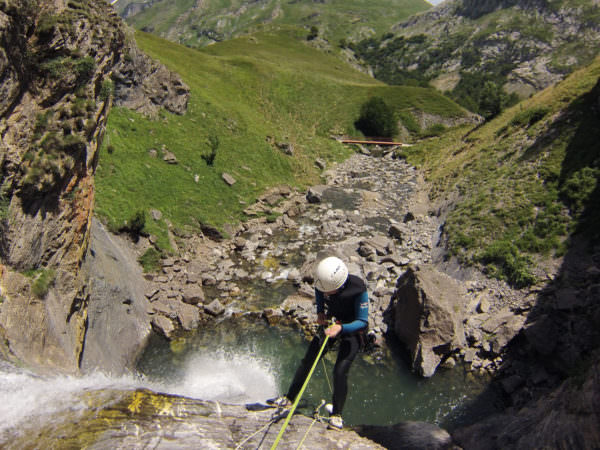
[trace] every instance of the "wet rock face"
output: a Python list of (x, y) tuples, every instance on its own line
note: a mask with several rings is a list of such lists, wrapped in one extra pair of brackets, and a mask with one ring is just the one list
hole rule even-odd
[[(269, 448), (274, 442), (284, 420), (272, 420), (273, 409), (262, 411), (248, 412), (244, 407), (213, 402), (208, 402), (143, 390), (127, 391), (90, 391), (82, 397), (82, 402), (92, 407), (81, 412), (67, 411), (57, 413), (50, 423), (23, 430), (9, 442), (0, 442), (6, 449), (31, 448), (53, 448), (59, 445), (66, 448), (229, 448), (242, 448), (246, 449)], [(337, 431), (327, 430), (326, 423), (314, 422), (311, 418), (295, 414), (280, 441), (279, 448), (295, 448), (304, 437), (304, 448), (335, 449), (343, 448), (362, 449), (384, 449), (379, 445), (349, 430)]]

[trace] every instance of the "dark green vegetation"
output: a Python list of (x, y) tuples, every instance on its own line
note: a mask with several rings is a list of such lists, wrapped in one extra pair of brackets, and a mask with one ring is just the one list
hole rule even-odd
[[(306, 32), (293, 29), (284, 32), (258, 34), (195, 50), (143, 33), (137, 35), (138, 44), (149, 54), (180, 74), (191, 90), (188, 113), (182, 117), (162, 111), (154, 121), (122, 108), (112, 108), (96, 175), (96, 212), (114, 230), (120, 230), (140, 209), (146, 213), (143, 232), (155, 235), (159, 249), (166, 250), (171, 247), (167, 223), (171, 224), (171, 240), (197, 230), (206, 225), (226, 231), (226, 224), (234, 224), (247, 218), (242, 211), (269, 187), (284, 184), (300, 187), (319, 182), (319, 170), (313, 162), (319, 157), (331, 163), (347, 157), (351, 150), (331, 139), (331, 135), (360, 135), (353, 124), (359, 117), (361, 105), (374, 96), (383, 97), (395, 113), (409, 120), (414, 109), (446, 117), (463, 117), (465, 110), (432, 89), (388, 86), (354, 70), (333, 56), (318, 51), (306, 44)], [(276, 143), (292, 144), (294, 149), (292, 156), (283, 153)], [(237, 182), (229, 187), (222, 179), (223, 172), (232, 175)], [(176, 156), (177, 164), (169, 164), (163, 160), (168, 151)], [(211, 166), (206, 160), (215, 147), (218, 138), (218, 150)], [(148, 212), (153, 209), (160, 211), (163, 217), (155, 221)]]
[[(555, 0), (538, 3), (525, 3), (518, 6), (506, 6), (500, 9), (492, 2), (482, 4), (478, 11), (456, 9), (445, 16), (432, 15), (428, 20), (410, 20), (395, 33), (390, 32), (354, 43), (346, 43), (361, 59), (373, 69), (375, 77), (390, 84), (407, 84), (424, 86), (433, 82), (463, 106), (489, 119), (495, 117), (502, 109), (514, 105), (521, 98), (529, 96), (533, 90), (527, 86), (513, 86), (510, 96), (502, 89), (509, 80), (509, 74), (522, 63), (542, 55), (552, 58), (547, 67), (552, 74), (565, 75), (591, 62), (597, 53), (596, 39), (582, 37), (588, 35), (598, 36), (597, 26), (600, 8), (590, 0)], [(556, 25), (558, 21), (572, 23), (567, 29)]]
[(600, 58), (591, 65), (574, 73), (561, 83), (538, 94), (505, 112), (479, 129), (471, 130), (465, 128), (452, 130), (437, 138), (405, 151), (408, 160), (427, 169), (429, 178), (434, 188), (432, 195), (440, 198), (455, 190), (460, 194), (457, 206), (448, 215), (445, 232), (450, 253), (464, 263), (480, 265), (492, 276), (504, 279), (516, 287), (524, 287), (542, 279), (544, 263), (566, 252), (571, 234), (583, 233), (597, 241), (600, 236), (600, 212), (598, 179), (600, 172)]
[[(59, 13), (45, 9), (47, 4), (39, 1), (24, 2), (20, 4), (5, 2), (0, 3), (0, 10), (16, 15), (11, 9), (15, 8), (27, 19), (22, 21), (24, 27), (31, 26), (23, 34), (27, 34), (27, 40), (20, 49), (16, 44), (6, 44), (7, 52), (15, 52), (8, 60), (17, 66), (10, 69), (23, 74), (23, 93), (27, 90), (37, 93), (48, 93), (41, 99), (28, 150), (19, 169), (21, 176), (11, 180), (8, 185), (2, 184), (0, 191), (0, 217), (6, 214), (2, 205), (15, 192), (28, 201), (44, 196), (52, 191), (57, 192), (71, 179), (75, 168), (82, 165), (86, 157), (86, 145), (92, 140), (96, 125), (96, 114), (113, 91), (109, 80), (103, 80), (102, 96), (95, 92), (95, 82), (101, 78), (94, 79), (97, 68), (96, 60), (71, 44), (68, 37), (77, 35), (77, 27), (84, 22), (94, 24), (93, 28), (87, 31), (92, 39), (100, 39), (108, 45), (121, 45), (124, 37), (118, 30), (119, 18), (115, 15), (105, 15), (106, 9), (92, 7), (88, 2), (70, 0)], [(111, 32), (101, 35), (100, 25)], [(32, 26), (38, 16), (37, 26)]]
[(398, 133), (398, 128), (397, 121), (393, 109), (387, 105), (381, 97), (372, 97), (361, 106), (360, 116), (355, 126), (366, 136), (392, 138)]
[[(271, 30), (283, 25), (305, 28), (305, 35), (313, 39), (318, 36), (327, 40), (334, 46), (343, 39), (357, 40), (373, 34), (380, 34), (390, 29), (392, 25), (418, 12), (428, 9), (430, 5), (423, 0), (329, 0), (325, 1), (299, 0), (281, 2), (273, 0), (254, 2), (238, 0), (207, 0), (200, 2), (193, 0), (162, 0), (127, 20), (137, 29), (142, 29), (189, 46), (198, 47), (210, 42), (221, 41), (257, 31)], [(120, 0), (116, 5), (121, 14), (131, 1), (127, 0)]]

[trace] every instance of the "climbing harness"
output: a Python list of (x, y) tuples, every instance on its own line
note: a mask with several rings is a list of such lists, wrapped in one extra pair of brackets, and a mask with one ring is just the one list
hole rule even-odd
[(285, 421), (276, 438), (270, 450), (274, 450), (276, 449), (283, 434), (292, 417), (301, 397), (302, 397), (303, 393), (306, 388), (311, 377), (326, 346), (329, 339), (329, 336), (326, 335), (324, 339), (323, 343), (318, 354), (298, 394), (293, 404), (291, 409), (288, 414)]

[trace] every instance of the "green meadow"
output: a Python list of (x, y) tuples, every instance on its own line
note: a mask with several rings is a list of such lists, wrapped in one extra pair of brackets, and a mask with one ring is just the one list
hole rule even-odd
[(599, 237), (600, 206), (598, 202), (598, 178), (600, 174), (600, 131), (598, 124), (597, 102), (600, 95), (600, 58), (589, 66), (574, 73), (565, 80), (504, 111), (501, 115), (477, 129), (458, 128), (404, 151), (408, 161), (423, 168), (432, 187), (431, 196), (438, 200), (454, 194), (454, 207), (448, 215), (445, 227), (450, 252), (465, 264), (483, 265), (488, 274), (508, 281), (516, 287), (523, 287), (544, 279), (545, 265), (568, 252), (571, 236), (578, 233)]
[[(243, 210), (252, 203), (269, 187), (285, 184), (300, 189), (320, 181), (320, 173), (314, 162), (318, 157), (332, 164), (349, 156), (352, 150), (332, 139), (333, 135), (361, 136), (354, 126), (362, 104), (371, 96), (381, 96), (403, 118), (410, 117), (410, 111), (417, 109), (447, 117), (463, 116), (466, 112), (453, 102), (432, 89), (385, 85), (354, 69), (339, 59), (306, 45), (303, 31), (291, 28), (282, 31), (258, 33), (196, 50), (141, 32), (136, 33), (137, 44), (148, 54), (179, 74), (191, 90), (187, 114), (180, 116), (162, 110), (156, 118), (148, 118), (124, 108), (112, 107), (96, 175), (96, 213), (113, 230), (120, 229), (142, 212), (145, 217), (144, 231), (157, 237), (157, 246), (164, 251), (170, 250), (168, 230), (176, 237), (199, 229), (203, 224), (225, 231), (228, 224), (236, 224), (246, 219)], [(219, 142), (213, 165), (209, 165), (202, 156), (211, 153), (209, 138)], [(293, 144), (293, 156), (285, 155), (274, 143)], [(175, 155), (178, 164), (167, 164), (163, 159), (167, 151)], [(232, 175), (237, 182), (229, 187), (222, 179), (223, 172)], [(148, 213), (154, 208), (162, 213), (161, 219), (153, 220)]]

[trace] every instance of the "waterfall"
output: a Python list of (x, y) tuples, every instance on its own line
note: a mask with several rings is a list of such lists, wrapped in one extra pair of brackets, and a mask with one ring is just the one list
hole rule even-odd
[(240, 404), (259, 401), (277, 394), (277, 381), (272, 369), (268, 363), (251, 355), (221, 352), (215, 352), (211, 354), (191, 355), (183, 361), (180, 367), (169, 369), (171, 376), (158, 380), (134, 374), (116, 377), (97, 372), (79, 377), (62, 375), (42, 376), (0, 361), (0, 437), (7, 432), (19, 428), (19, 423), (44, 423), (52, 420), (53, 415), (67, 410), (74, 412), (85, 410), (87, 406), (81, 394), (87, 391), (110, 389), (130, 390), (140, 388), (146, 388), (159, 392), (180, 395), (203, 400), (217, 400), (223, 402)]

